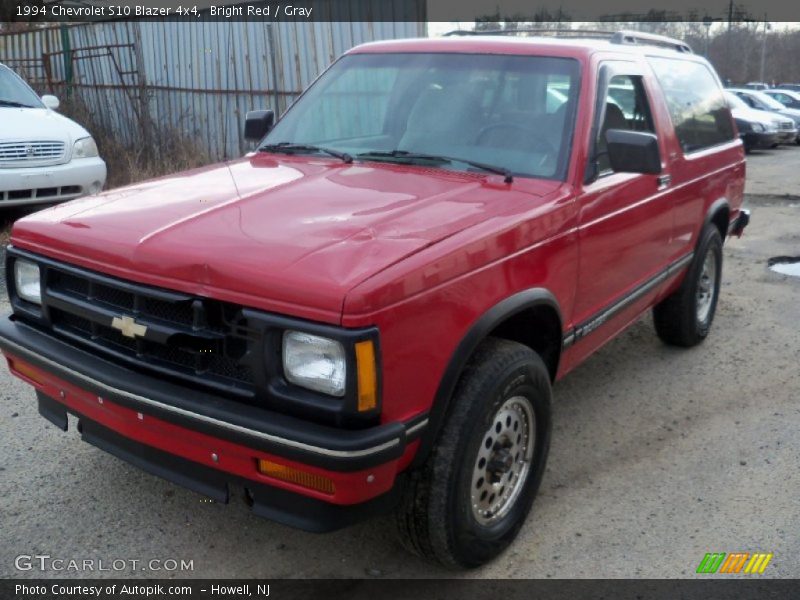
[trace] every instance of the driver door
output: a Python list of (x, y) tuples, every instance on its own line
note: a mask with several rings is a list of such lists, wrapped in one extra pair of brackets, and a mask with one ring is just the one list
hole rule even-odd
[(669, 259), (673, 212), (673, 203), (663, 137), (659, 139), (662, 167), (661, 174), (616, 173), (610, 169), (604, 134), (608, 129), (625, 129), (658, 133), (649, 91), (658, 84), (635, 62), (611, 61), (601, 64), (594, 128), (597, 133), (588, 155), (597, 162), (587, 167), (587, 179), (579, 196), (579, 276), (574, 313), (576, 352), (582, 356), (587, 355), (636, 317), (657, 293), (660, 273), (664, 270)]

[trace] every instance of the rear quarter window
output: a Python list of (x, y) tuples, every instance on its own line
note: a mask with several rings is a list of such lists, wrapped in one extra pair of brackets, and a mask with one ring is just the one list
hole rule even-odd
[(649, 57), (648, 61), (656, 75), (665, 97), (676, 135), (684, 152), (689, 153), (730, 141), (736, 137), (730, 112), (714, 73), (705, 64), (684, 60), (659, 57)]

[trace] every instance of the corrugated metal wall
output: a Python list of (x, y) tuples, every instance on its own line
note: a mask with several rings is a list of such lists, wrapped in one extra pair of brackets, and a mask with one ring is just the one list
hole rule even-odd
[[(67, 93), (65, 65), (72, 65), (72, 93), (79, 95), (104, 124), (108, 126), (127, 144), (140, 142), (145, 121), (155, 128), (175, 127), (202, 142), (212, 159), (239, 156), (249, 148), (241, 138), (243, 116), (249, 109), (274, 108), (280, 114), (331, 61), (354, 45), (375, 40), (425, 36), (425, 23), (405, 21), (369, 22), (254, 22), (221, 21), (179, 22), (157, 21), (115, 21), (0, 35), (0, 61), (20, 72), (39, 92)], [(65, 62), (65, 52), (73, 59)]]

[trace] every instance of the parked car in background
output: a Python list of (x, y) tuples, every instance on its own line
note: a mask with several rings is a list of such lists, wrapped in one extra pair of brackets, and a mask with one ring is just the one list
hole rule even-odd
[(68, 118), (55, 112), (60, 103), (55, 96), (46, 95), (40, 98), (21, 78), (5, 65), (0, 64), (0, 208), (21, 205), (59, 202), (99, 192), (106, 180), (106, 165), (100, 157), (94, 140), (84, 128)]
[(795, 109), (800, 109), (800, 92), (787, 89), (773, 89), (762, 92), (784, 105), (785, 107)]
[(779, 132), (779, 118), (772, 113), (754, 109), (749, 106), (740, 98), (729, 91), (725, 91), (724, 95), (735, 121), (747, 153), (754, 149), (764, 149), (776, 147), (780, 143), (785, 141), (788, 134)]
[(764, 90), (770, 88), (769, 84), (762, 82), (748, 82), (743, 87), (748, 89), (759, 90)]
[(777, 86), (776, 85), (777, 89), (786, 89), (800, 92), (800, 83), (784, 83)]
[(729, 88), (729, 91), (735, 94), (739, 97), (748, 105), (753, 108), (778, 114), (792, 120), (792, 124), (787, 124), (785, 120), (781, 121), (780, 129), (787, 130), (791, 128), (795, 129), (795, 135), (792, 141), (796, 143), (800, 144), (800, 139), (797, 132), (800, 127), (800, 110), (786, 107), (775, 99), (761, 91), (739, 88)]

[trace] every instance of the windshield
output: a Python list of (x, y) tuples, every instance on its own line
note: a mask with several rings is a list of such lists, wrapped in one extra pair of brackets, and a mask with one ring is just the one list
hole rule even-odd
[(35, 108), (42, 108), (42, 104), (38, 96), (15, 74), (7, 67), (0, 65), (0, 109), (4, 106), (19, 106)]
[(346, 55), (331, 67), (288, 111), (264, 140), (264, 145), (274, 148), (279, 144), (301, 144), (345, 153), (357, 160), (389, 160), (412, 163), (415, 155), (442, 156), (451, 160), (433, 166), (461, 170), (481, 170), (460, 160), (489, 165), (516, 175), (560, 179), (565, 176), (578, 90), (578, 62), (572, 59), (529, 56), (413, 53), (409, 54), (378, 53)]
[(773, 110), (782, 110), (786, 107), (779, 102), (768, 95), (761, 92), (756, 91), (754, 92), (748, 92), (751, 96), (755, 98), (762, 104)]
[(743, 100), (734, 94), (726, 91), (725, 93), (725, 97), (728, 104), (731, 109), (752, 109)]

